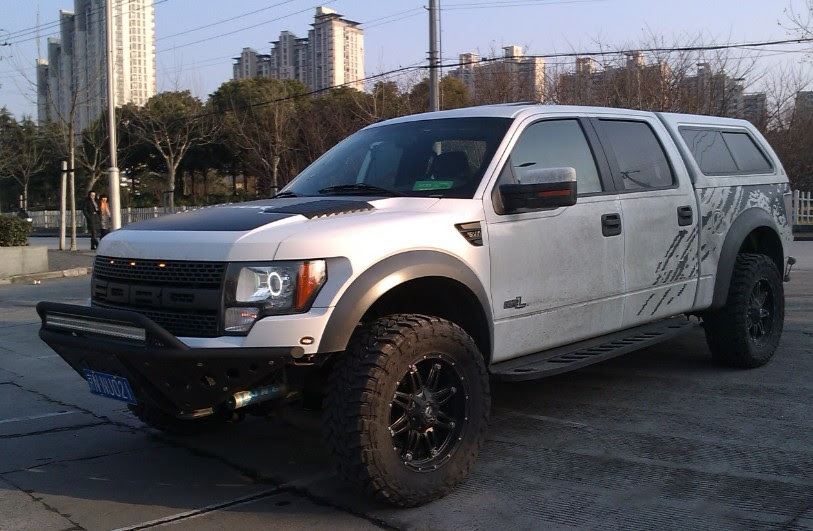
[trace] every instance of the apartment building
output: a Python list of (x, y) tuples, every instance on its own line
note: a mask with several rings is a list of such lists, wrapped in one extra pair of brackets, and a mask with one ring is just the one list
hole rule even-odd
[(525, 56), (520, 46), (512, 45), (503, 47), (503, 56), (495, 60), (481, 60), (476, 53), (470, 52), (459, 55), (459, 67), (449, 72), (450, 76), (458, 79), (466, 85), (471, 99), (474, 103), (486, 103), (524, 101), (544, 101), (546, 93), (545, 86), (545, 59)]
[(233, 80), (256, 76), (298, 80), (314, 91), (336, 86), (347, 86), (363, 91), (364, 63), (363, 30), (358, 27), (359, 23), (346, 19), (334, 10), (318, 6), (307, 37), (299, 37), (291, 31), (281, 31), (278, 41), (271, 41), (272, 47), (269, 55), (259, 54), (251, 48), (245, 48), (233, 65)]
[[(106, 40), (105, 0), (74, 0), (74, 11), (60, 10), (60, 34), (58, 38), (49, 38), (47, 44), (47, 58), (37, 58), (37, 74), (38, 120), (42, 122), (53, 120), (67, 120), (73, 107), (75, 111), (75, 128), (79, 133), (100, 116), (107, 105)], [(114, 87), (117, 106), (128, 103), (143, 105), (156, 91), (154, 12), (153, 0), (130, 0), (113, 4)]]

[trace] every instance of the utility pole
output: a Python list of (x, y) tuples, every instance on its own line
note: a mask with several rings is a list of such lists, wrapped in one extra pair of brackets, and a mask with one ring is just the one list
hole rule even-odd
[(114, 36), (112, 0), (105, 0), (106, 18), (107, 78), (108, 108), (108, 119), (110, 154), (110, 166), (108, 170), (109, 187), (111, 218), (111, 230), (121, 229), (120, 181), (117, 163), (117, 149), (115, 111), (116, 107), (115, 100), (115, 84), (114, 69), (115, 61)]
[(429, 0), (429, 76), (429, 111), (435, 111), (439, 110), (439, 66), (440, 68), (438, 53), (437, 24), (438, 12), (436, 2), (438, 0)]
[(65, 250), (66, 240), (66, 215), (67, 171), (67, 161), (63, 160), (61, 166), (60, 197), (60, 219), (59, 250)]

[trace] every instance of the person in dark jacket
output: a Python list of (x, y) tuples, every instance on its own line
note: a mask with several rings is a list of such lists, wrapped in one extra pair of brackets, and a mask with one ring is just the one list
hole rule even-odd
[(83, 207), (83, 211), (87, 224), (88, 231), (91, 237), (91, 250), (95, 250), (98, 245), (98, 240), (100, 229), (100, 210), (97, 202), (96, 201), (96, 195), (94, 191), (89, 191)]

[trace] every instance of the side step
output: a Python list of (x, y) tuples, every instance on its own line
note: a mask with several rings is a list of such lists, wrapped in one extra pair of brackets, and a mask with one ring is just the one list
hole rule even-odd
[(516, 381), (537, 379), (562, 373), (577, 369), (653, 345), (670, 338), (679, 333), (700, 326), (697, 320), (690, 320), (685, 316), (677, 316), (581, 342), (560, 347), (491, 365), (490, 372), (497, 379), (507, 381)]

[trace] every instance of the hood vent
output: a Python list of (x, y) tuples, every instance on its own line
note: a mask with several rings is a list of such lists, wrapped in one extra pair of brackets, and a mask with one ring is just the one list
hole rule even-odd
[(267, 207), (261, 211), (268, 214), (278, 214), (301, 215), (309, 219), (313, 219), (326, 217), (343, 214), (374, 210), (375, 207), (364, 201), (334, 200), (319, 200), (278, 207)]

